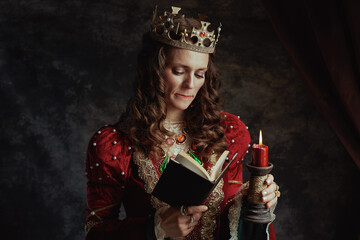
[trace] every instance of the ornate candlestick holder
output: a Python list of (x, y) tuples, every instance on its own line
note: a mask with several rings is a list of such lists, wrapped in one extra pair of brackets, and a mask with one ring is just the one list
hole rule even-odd
[(243, 203), (241, 214), (241, 220), (257, 223), (267, 223), (272, 222), (275, 218), (275, 214), (271, 213), (270, 209), (266, 208), (266, 204), (263, 203), (261, 199), (262, 197), (261, 192), (268, 187), (265, 181), (268, 173), (270, 173), (274, 165), (269, 162), (267, 167), (260, 167), (254, 166), (246, 162), (246, 166), (250, 173), (250, 178), (249, 185), (248, 194)]

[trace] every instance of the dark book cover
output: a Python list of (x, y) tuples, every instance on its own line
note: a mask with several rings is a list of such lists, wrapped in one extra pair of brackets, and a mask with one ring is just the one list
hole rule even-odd
[(187, 206), (202, 205), (206, 199), (211, 193), (220, 180), (227, 169), (234, 159), (236, 155), (236, 153), (231, 160), (218, 177), (215, 181), (210, 181), (200, 176), (182, 165), (174, 160), (170, 160), (165, 170), (161, 176), (159, 180), (152, 193), (152, 195), (162, 201), (167, 203), (172, 206), (180, 206), (182, 205)]

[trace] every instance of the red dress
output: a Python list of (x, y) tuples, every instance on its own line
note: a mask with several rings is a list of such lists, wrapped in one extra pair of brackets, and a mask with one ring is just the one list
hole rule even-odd
[[(86, 165), (86, 173), (88, 180), (87, 188), (86, 229), (86, 239), (123, 239), (142, 240), (147, 239), (148, 225), (157, 208), (164, 206), (162, 202), (150, 195), (160, 175), (158, 168), (161, 162), (155, 159), (151, 159), (133, 150), (128, 139), (111, 126), (107, 126), (100, 129), (91, 139), (88, 147)], [(236, 116), (223, 112), (224, 118), (223, 124), (229, 152), (228, 158), (231, 159), (234, 154), (239, 154), (224, 175), (222, 180), (214, 190), (205, 203), (210, 209), (203, 215), (195, 229), (184, 239), (228, 239), (232, 236), (237, 235), (237, 225), (240, 213), (241, 199), (237, 193), (242, 183), (242, 166), (241, 162), (248, 150), (250, 142), (250, 135), (245, 125)], [(126, 219), (118, 220), (119, 209), (122, 202), (126, 212)], [(203, 159), (205, 168), (209, 171), (213, 163), (210, 159)], [(274, 235), (270, 225), (270, 236)], [(224, 164), (228, 163), (228, 159)]]

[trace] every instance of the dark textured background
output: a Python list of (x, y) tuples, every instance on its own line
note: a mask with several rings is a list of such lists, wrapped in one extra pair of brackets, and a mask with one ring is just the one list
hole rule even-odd
[[(142, 33), (147, 30), (154, 4), (152, 1), (80, 0), (69, 1), (51, 0), (0, 0), (0, 23), (1, 155), (0, 226), (3, 240), (6, 232), (13, 235), (6, 239), (84, 239), (83, 228), (85, 215), (86, 181), (84, 174), (84, 162), (87, 143), (92, 134), (102, 125), (116, 121), (130, 95), (135, 69), (135, 61)], [(258, 140), (257, 134), (260, 128), (264, 131), (264, 141), (270, 148), (270, 159), (276, 165), (273, 171), (282, 193), (276, 212), (277, 218), (274, 224), (278, 239), (356, 239), (359, 233), (359, 182), (359, 171), (327, 124), (317, 112), (279, 42), (260, 2), (252, 0), (231, 1), (227, 0), (211, 1), (187, 0), (178, 5), (197, 9), (221, 21), (223, 25), (222, 36), (218, 45), (217, 66), (223, 80), (222, 94), (225, 102), (225, 110), (237, 115), (248, 125), (254, 142)], [(164, 7), (175, 1), (159, 1)]]

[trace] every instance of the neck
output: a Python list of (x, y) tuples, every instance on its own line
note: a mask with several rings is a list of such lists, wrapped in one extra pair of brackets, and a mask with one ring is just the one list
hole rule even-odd
[(180, 110), (173, 110), (169, 111), (169, 108), (166, 115), (166, 120), (173, 122), (177, 122), (185, 120), (184, 119), (184, 111)]

